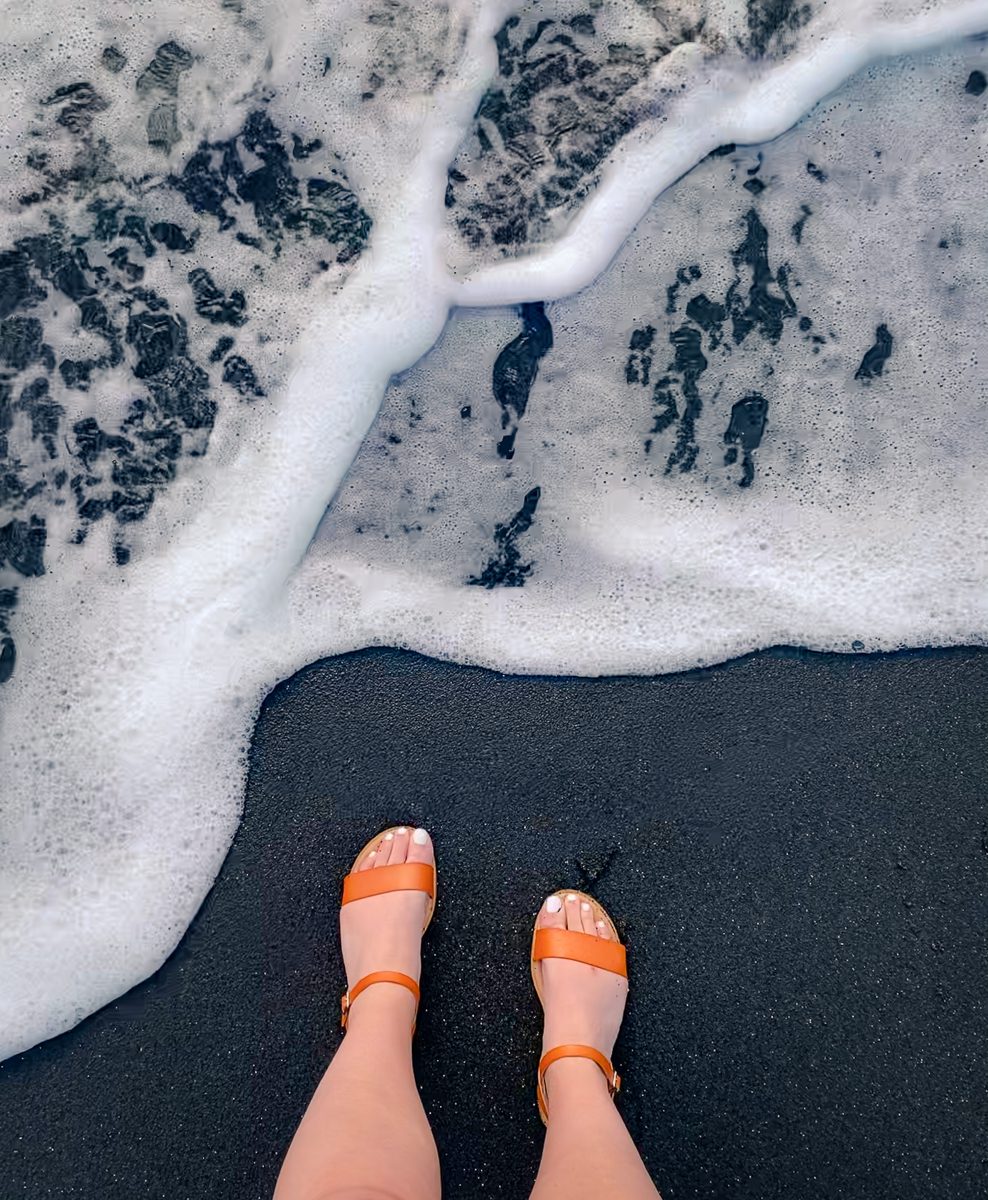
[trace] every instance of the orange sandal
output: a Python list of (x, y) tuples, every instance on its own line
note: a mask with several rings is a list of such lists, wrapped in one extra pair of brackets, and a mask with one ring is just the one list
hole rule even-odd
[[(595, 922), (603, 920), (607, 925), (612, 938), (605, 940), (579, 931), (535, 927), (531, 955), (531, 972), (535, 988), (544, 1009), (541, 960), (548, 958), (568, 959), (609, 971), (627, 978), (626, 949), (610, 916), (594, 898), (584, 893), (568, 889), (557, 893), (561, 898), (575, 894), (582, 901), (589, 902), (593, 909)], [(570, 1057), (586, 1058), (596, 1063), (606, 1077), (611, 1097), (620, 1090), (621, 1080), (611, 1063), (603, 1053), (594, 1047), (577, 1044), (566, 1044), (549, 1049), (539, 1061), (537, 1092), (538, 1108), (544, 1124), (548, 1124), (548, 1107), (545, 1079), (547, 1068), (560, 1059)]]
[[(423, 929), (423, 934), (428, 927), (434, 914), (437, 887), (435, 863), (407, 863), (375, 868), (359, 872), (355, 869), (388, 832), (395, 832), (399, 827), (395, 826), (382, 831), (367, 842), (355, 859), (350, 873), (344, 878), (342, 904), (386, 893), (409, 890), (425, 892), (429, 898)], [(418, 982), (404, 973), (384, 970), (367, 974), (344, 993), (341, 999), (341, 1028), (346, 1031), (350, 1008), (355, 1000), (367, 987), (380, 983), (390, 983), (403, 986), (414, 995), (417, 1014), (420, 997), (420, 988)], [(414, 1034), (415, 1018), (411, 1029)]]

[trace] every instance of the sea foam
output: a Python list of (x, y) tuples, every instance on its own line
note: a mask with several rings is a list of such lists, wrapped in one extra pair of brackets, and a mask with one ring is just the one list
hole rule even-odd
[[(61, 1032), (153, 971), (174, 947), (213, 880), (239, 820), (249, 732), (266, 690), (314, 658), (374, 643), (513, 670), (579, 673), (675, 671), (779, 642), (846, 651), (985, 640), (983, 296), (988, 242), (973, 202), (985, 185), (982, 42), (938, 44), (988, 29), (988, 3), (835, 5), (768, 23), (757, 6), (706, 5), (702, 38), (691, 6), (457, 4), (284, 6), (230, 2), (159, 9), (123, 3), (18, 14), (3, 54), (9, 155), (0, 173), (6, 230), (1, 431), (7, 454), (0, 533), (3, 654), (0, 1055)], [(553, 72), (536, 88), (515, 86), (529, 70)]]

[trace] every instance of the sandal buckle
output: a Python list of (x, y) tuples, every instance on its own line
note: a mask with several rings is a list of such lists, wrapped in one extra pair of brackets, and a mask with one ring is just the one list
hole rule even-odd
[(341, 996), (341, 1029), (345, 1031), (347, 1028), (350, 1005), (350, 998), (349, 989)]
[(621, 1087), (621, 1079), (616, 1070), (614, 1070), (608, 1083), (609, 1091), (612, 1096), (618, 1093)]

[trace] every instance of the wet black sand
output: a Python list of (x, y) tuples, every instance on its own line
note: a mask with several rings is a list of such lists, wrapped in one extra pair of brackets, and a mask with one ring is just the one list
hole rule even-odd
[(443, 1155), (448, 1197), (525, 1197), (536, 1167), (540, 1130), (532, 1089), (538, 1022), (526, 972), (530, 921), (543, 893), (559, 883), (591, 887), (619, 918), (631, 947), (633, 1001), (615, 1059), (627, 1082), (619, 1102), (666, 1199), (983, 1197), (988, 1159), (986, 950), (988, 946), (988, 652), (962, 651), (853, 658), (767, 653), (707, 672), (663, 678), (564, 680), (505, 677), (386, 650), (316, 664), (270, 696), (257, 730), (244, 822), (217, 884), (181, 948), (155, 977), (71, 1032), (0, 1067), (2, 1199), (52, 1197), (247, 1200), (269, 1196), (283, 1149), (338, 1035), (335, 1028), (341, 973), (334, 928), (338, 882), (355, 850), (375, 828), (397, 819), (429, 825), (441, 853), (441, 904), (427, 943), (427, 983), (417, 1042), (422, 1086)]

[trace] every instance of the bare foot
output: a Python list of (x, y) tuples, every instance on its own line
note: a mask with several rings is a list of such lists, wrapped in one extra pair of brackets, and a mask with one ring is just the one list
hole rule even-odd
[[(542, 1053), (562, 1044), (577, 1043), (594, 1047), (610, 1059), (623, 1016), (628, 990), (627, 979), (612, 972), (574, 961), (559, 959), (542, 959), (541, 964), (545, 1017)], [(607, 940), (613, 938), (606, 922), (595, 922), (593, 908), (574, 893), (559, 892), (546, 899), (538, 918), (538, 927), (575, 930)], [(595, 1064), (585, 1059), (563, 1059), (551, 1064), (546, 1073), (546, 1090), (565, 1088), (567, 1079), (585, 1082), (594, 1080), (593, 1087), (606, 1086), (603, 1074)]]
[[(379, 971), (396, 971), (419, 980), (421, 971), (421, 941), (428, 902), (426, 894), (420, 891), (399, 891), (356, 900), (341, 907), (340, 918), (341, 944), (349, 989), (366, 975)], [(353, 870), (361, 872), (406, 862), (433, 863), (434, 855), (431, 839), (425, 830), (402, 827), (383, 836), (364, 856)], [(414, 1011), (414, 999), (407, 989), (395, 984), (380, 983), (368, 988), (354, 1000), (351, 1020), (362, 1011), (386, 1003)]]

